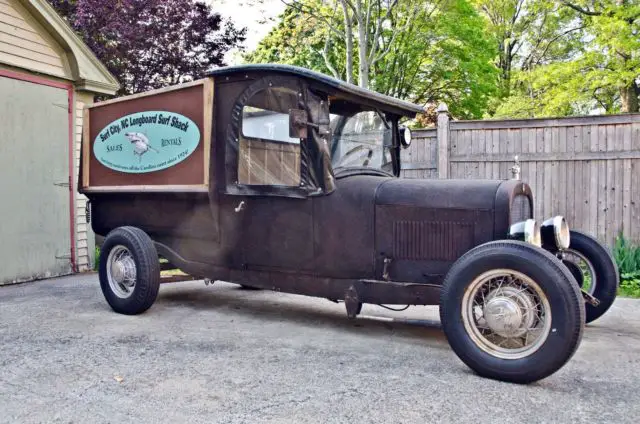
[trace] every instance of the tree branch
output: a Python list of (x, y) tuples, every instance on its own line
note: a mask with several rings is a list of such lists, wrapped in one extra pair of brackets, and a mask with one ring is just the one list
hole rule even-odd
[(351, 8), (352, 10), (356, 16), (356, 18), (360, 24), (360, 17), (356, 10), (359, 9), (355, 6), (351, 0), (340, 0), (343, 4)]
[(324, 49), (322, 50), (321, 55), (323, 57), (325, 64), (334, 77), (338, 79), (342, 79), (339, 73), (333, 65), (330, 60), (328, 55), (329, 51), (330, 43), (330, 37), (328, 34), (327, 37), (325, 41)]
[(353, 82), (353, 26), (351, 18), (347, 4), (341, 0), (341, 3), (344, 15), (345, 27), (345, 31), (346, 63), (346, 80), (349, 84)]
[(367, 10), (365, 22), (366, 28), (368, 28), (370, 27), (371, 17), (371, 13), (374, 2), (375, 1), (370, 0), (368, 5)]
[(326, 23), (330, 30), (335, 33), (338, 37), (342, 38), (343, 34), (333, 25), (331, 23), (328, 18), (323, 15), (317, 13), (308, 7), (306, 11), (295, 1), (289, 3), (284, 0), (279, 0), (288, 7), (291, 7), (295, 9), (304, 14), (307, 14), (311, 16), (321, 20)]
[[(413, 13), (410, 13), (402, 29), (396, 26), (393, 30), (392, 34), (385, 50), (380, 55), (376, 55), (379, 45), (379, 40), (382, 23), (390, 18), (393, 8), (397, 6), (398, 0), (394, 0), (389, 3), (387, 11), (384, 18), (378, 20), (372, 46), (367, 59), (370, 65), (372, 66), (377, 62), (387, 55), (398, 33), (406, 30), (413, 16), (416, 14), (417, 6), (415, 6), (418, 2), (414, 3)], [(381, 13), (379, 9), (377, 13)]]
[(524, 0), (519, 0), (516, 6), (516, 10), (513, 16), (512, 15), (511, 23), (512, 25), (515, 24), (522, 10), (522, 8), (525, 2)]
[(600, 16), (602, 13), (583, 8), (577, 5), (571, 3), (565, 0), (561, 0), (562, 3), (568, 7), (580, 13), (591, 16)]
[[(542, 59), (543, 60), (545, 56), (551, 45), (561, 38), (570, 33), (586, 28), (585, 26), (580, 26), (575, 28), (570, 29), (556, 36), (549, 41), (545, 48), (535, 61), (538, 65)], [(529, 65), (528, 69), (531, 69), (534, 61), (534, 56), (535, 49), (531, 53), (527, 59), (529, 61)], [(536, 49), (538, 46), (536, 44)]]
[(610, 108), (608, 104), (601, 100), (598, 96), (597, 91), (604, 87), (600, 86), (597, 86), (599, 87), (595, 87), (592, 92), (592, 96), (603, 108), (608, 113)]

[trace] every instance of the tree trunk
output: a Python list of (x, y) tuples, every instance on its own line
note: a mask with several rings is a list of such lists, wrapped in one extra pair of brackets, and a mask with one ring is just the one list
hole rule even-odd
[(355, 12), (359, 15), (358, 20), (358, 38), (359, 46), (358, 44), (359, 58), (359, 86), (363, 88), (368, 88), (369, 84), (369, 72), (368, 51), (367, 30), (366, 25), (364, 22), (364, 17), (361, 12), (362, 12), (359, 1), (358, 4), (358, 10)]
[(353, 23), (351, 15), (349, 14), (348, 7), (345, 1), (341, 1), (344, 14), (345, 24), (345, 32), (346, 54), (346, 82), (353, 83)]
[(640, 89), (634, 80), (631, 84), (626, 87), (620, 88), (621, 102), (621, 111), (624, 113), (635, 113), (640, 112), (639, 95)]
[(502, 96), (509, 97), (510, 93), (511, 85), (511, 78), (513, 58), (513, 44), (508, 39), (504, 39), (500, 44), (501, 51), (499, 61), (499, 65), (501, 72), (501, 81), (500, 81), (502, 92)]

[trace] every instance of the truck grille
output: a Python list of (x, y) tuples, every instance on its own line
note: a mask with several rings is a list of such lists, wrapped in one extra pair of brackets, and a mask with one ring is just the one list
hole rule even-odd
[(531, 207), (531, 203), (529, 197), (523, 194), (517, 194), (512, 201), (510, 217), (511, 215), (511, 224), (523, 221), (529, 219), (533, 218)]
[(474, 237), (474, 224), (467, 222), (440, 222), (418, 221), (396, 221), (393, 228), (393, 255), (396, 259), (419, 260), (435, 260), (446, 261), (455, 260), (473, 245)]

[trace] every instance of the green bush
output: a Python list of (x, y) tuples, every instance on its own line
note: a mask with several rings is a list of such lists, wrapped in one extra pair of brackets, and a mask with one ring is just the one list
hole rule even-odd
[(620, 234), (616, 239), (613, 253), (620, 272), (620, 288), (619, 293), (624, 296), (636, 297), (640, 297), (640, 245), (631, 243)]
[(620, 293), (625, 296), (634, 297), (640, 298), (640, 272), (621, 274)]

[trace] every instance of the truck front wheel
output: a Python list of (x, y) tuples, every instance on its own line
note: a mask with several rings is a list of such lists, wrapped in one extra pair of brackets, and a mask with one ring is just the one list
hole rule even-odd
[(444, 331), (452, 348), (462, 361), (480, 375), (499, 380), (518, 383), (529, 383), (547, 377), (562, 367), (574, 354), (580, 342), (584, 328), (584, 303), (574, 278), (565, 266), (550, 253), (525, 243), (513, 241), (499, 241), (478, 246), (461, 257), (451, 268), (445, 279), (441, 296), (440, 315)]
[(156, 299), (159, 290), (160, 276), (160, 266), (157, 251), (152, 241), (146, 233), (136, 227), (119, 227), (110, 232), (107, 236), (101, 250), (99, 266), (99, 276), (101, 288), (105, 298), (113, 310), (122, 314), (133, 315), (142, 313), (149, 309)]

